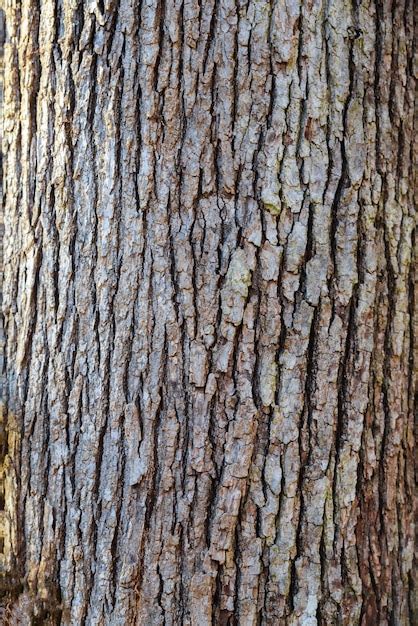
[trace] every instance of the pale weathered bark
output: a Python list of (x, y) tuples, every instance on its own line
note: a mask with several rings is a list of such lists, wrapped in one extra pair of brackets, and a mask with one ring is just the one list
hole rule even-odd
[(7, 414), (6, 527), (3, 582), (15, 623), (218, 625), (413, 624), (413, 447), (414, 349), (413, 250), (413, 0), (121, 0), (3, 0), (6, 18), (4, 113), (4, 302), (5, 354), (3, 402)]

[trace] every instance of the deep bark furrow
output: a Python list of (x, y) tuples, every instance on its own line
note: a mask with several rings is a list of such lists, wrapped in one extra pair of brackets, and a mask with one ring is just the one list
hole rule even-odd
[(8, 449), (4, 464), (6, 500), (4, 579), (25, 581), (14, 609), (46, 623), (79, 624), (412, 624), (413, 410), (415, 360), (413, 150), (413, 7), (411, 2), (323, 0), (311, 2), (242, 0), (78, 3), (28, 0), (6, 0), (4, 120), (4, 405), (7, 413)]

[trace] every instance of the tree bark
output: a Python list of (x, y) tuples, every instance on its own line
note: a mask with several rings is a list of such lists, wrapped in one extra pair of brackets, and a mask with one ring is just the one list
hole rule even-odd
[(11, 623), (81, 625), (400, 625), (413, 624), (413, 534), (414, 272), (413, 0), (141, 0), (4, 0), (6, 35), (4, 50), (4, 260), (3, 309), (5, 336), (3, 401), (9, 446), (2, 456), (5, 494), (3, 564), (4, 619)]

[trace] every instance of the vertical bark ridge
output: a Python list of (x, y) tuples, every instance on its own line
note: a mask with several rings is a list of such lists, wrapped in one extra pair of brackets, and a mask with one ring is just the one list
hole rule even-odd
[(4, 576), (23, 579), (24, 590), (15, 609), (39, 620), (75, 624), (412, 624), (414, 323), (413, 98), (413, 8), (411, 0), (393, 1), (188, 0), (79, 2), (6, 0), (4, 119), (4, 400), (8, 426)]

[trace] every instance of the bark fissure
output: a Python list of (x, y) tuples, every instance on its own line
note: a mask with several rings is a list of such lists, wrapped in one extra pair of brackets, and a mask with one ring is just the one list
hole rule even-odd
[(416, 353), (413, 70), (414, 14), (412, 1), (168, 0), (135, 4), (128, 0), (73, 3), (66, 0), (5, 0), (3, 138), (4, 266), (2, 291), (4, 328), (3, 401), (8, 443), (1, 446), (0, 509), (4, 482), (4, 520), (0, 524), (0, 549), (7, 610), (38, 623), (85, 624), (413, 624), (413, 435)]

